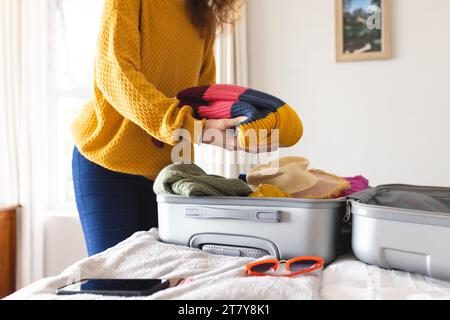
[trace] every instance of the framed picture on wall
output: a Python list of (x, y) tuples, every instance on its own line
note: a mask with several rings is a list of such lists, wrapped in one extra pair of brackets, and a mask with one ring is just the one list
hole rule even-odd
[(336, 60), (340, 62), (348, 61), (391, 59), (391, 45), (390, 0), (336, 0)]

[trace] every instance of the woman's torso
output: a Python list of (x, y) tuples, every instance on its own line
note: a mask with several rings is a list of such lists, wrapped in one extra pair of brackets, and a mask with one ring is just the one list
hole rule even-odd
[[(141, 62), (136, 68), (145, 76), (146, 80), (152, 84), (167, 97), (175, 97), (178, 92), (186, 88), (199, 85), (199, 78), (203, 63), (208, 40), (200, 37), (198, 30), (193, 26), (182, 1), (174, 0), (128, 0), (132, 1), (140, 1), (140, 16), (139, 21)], [(72, 131), (77, 147), (86, 158), (108, 169), (125, 173), (145, 176), (153, 180), (161, 169), (171, 163), (171, 155), (172, 147), (165, 145), (161, 148), (157, 146), (147, 132), (119, 114), (107, 101), (97, 84), (94, 82), (94, 96), (86, 105), (72, 127)], [(97, 55), (97, 59), (104, 58)]]

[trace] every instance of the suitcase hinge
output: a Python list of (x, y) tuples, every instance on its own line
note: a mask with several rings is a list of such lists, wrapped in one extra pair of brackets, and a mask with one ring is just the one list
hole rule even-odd
[(346, 212), (344, 218), (344, 222), (348, 224), (351, 224), (351, 201), (349, 200), (347, 200), (346, 205)]

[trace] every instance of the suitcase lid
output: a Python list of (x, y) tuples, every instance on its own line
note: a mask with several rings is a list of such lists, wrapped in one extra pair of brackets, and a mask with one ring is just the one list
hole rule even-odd
[(395, 184), (383, 185), (354, 194), (348, 197), (349, 211), (348, 209), (346, 217), (349, 221), (351, 213), (372, 218), (414, 223), (434, 225), (450, 227), (450, 188), (442, 187), (431, 187)]

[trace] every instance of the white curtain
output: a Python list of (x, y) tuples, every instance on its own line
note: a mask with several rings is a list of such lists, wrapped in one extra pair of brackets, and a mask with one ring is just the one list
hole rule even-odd
[[(248, 86), (248, 65), (246, 8), (244, 7), (240, 21), (233, 31), (220, 36), (216, 41), (215, 53), (217, 68), (217, 83), (226, 84), (231, 84), (244, 86)], [(203, 145), (196, 148), (196, 163), (209, 173), (236, 178), (239, 174), (248, 172), (251, 163), (254, 156), (241, 152), (230, 152), (217, 147)]]
[(22, 205), (18, 218), (18, 263), (17, 282), (19, 288), (41, 278), (43, 274), (43, 235), (41, 214), (43, 210), (43, 193), (45, 182), (43, 166), (44, 156), (47, 152), (44, 147), (46, 129), (43, 117), (46, 113), (46, 68), (47, 36), (46, 1), (26, 0), (0, 0), (0, 147), (0, 204), (9, 205), (18, 204)]

